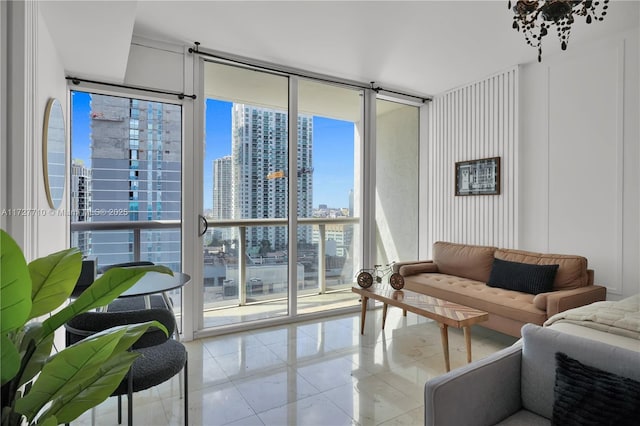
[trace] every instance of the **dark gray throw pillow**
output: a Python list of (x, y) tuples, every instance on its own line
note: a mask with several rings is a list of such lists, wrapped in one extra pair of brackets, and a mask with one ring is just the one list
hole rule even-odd
[(640, 382), (592, 367), (585, 365), (563, 353), (558, 352), (555, 357), (557, 362), (554, 393), (554, 403), (552, 415), (552, 425), (573, 426), (603, 426), (607, 425), (616, 426), (638, 426), (640, 422)]
[(552, 291), (554, 281), (559, 265), (539, 265), (508, 261), (495, 258), (487, 285), (492, 287), (496, 287), (534, 294)]

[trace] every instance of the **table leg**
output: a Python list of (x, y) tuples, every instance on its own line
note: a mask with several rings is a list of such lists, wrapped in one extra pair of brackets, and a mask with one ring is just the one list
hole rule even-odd
[(405, 309), (403, 309), (403, 316), (406, 317), (407, 315), (407, 310)]
[(385, 325), (386, 321), (387, 312), (388, 306), (388, 304), (384, 303), (383, 306), (382, 329), (384, 330)]
[(368, 297), (362, 296), (361, 315), (361, 335), (365, 334), (364, 333), (365, 321), (367, 304), (368, 300)]
[(465, 339), (467, 354), (467, 361), (469, 364), (472, 360), (471, 343), (471, 330), (469, 326), (465, 326), (467, 327), (463, 327), (463, 330)]
[(450, 370), (449, 344), (448, 343), (448, 325), (440, 323), (441, 337), (442, 344), (445, 362), (445, 367), (447, 372), (451, 371)]

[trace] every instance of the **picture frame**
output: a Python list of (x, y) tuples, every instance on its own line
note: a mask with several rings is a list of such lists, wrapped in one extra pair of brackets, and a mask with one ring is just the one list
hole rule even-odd
[(457, 162), (455, 164), (455, 196), (484, 195), (500, 195), (500, 157), (491, 157), (476, 160)]

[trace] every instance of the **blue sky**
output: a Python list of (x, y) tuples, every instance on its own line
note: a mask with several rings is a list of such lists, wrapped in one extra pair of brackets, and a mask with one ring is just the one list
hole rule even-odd
[[(313, 122), (314, 129), (313, 138), (314, 193), (313, 206), (316, 207), (320, 204), (326, 204), (330, 207), (348, 207), (348, 195), (353, 186), (353, 172), (354, 156), (353, 149), (354, 123), (321, 117), (314, 117)], [(213, 183), (212, 176), (213, 160), (231, 154), (231, 103), (210, 99), (206, 100), (206, 149), (204, 163), (204, 209), (212, 208), (212, 197)], [(90, 99), (90, 94), (82, 92), (72, 92), (72, 121), (71, 125), (72, 159), (84, 159), (85, 165), (90, 166)]]

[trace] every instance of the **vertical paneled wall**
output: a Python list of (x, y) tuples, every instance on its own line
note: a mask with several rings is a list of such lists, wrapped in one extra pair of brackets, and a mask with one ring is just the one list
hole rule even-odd
[[(485, 79), (445, 93), (435, 97), (429, 106), (429, 136), (426, 177), (427, 205), (427, 238), (430, 244), (439, 240), (471, 244), (490, 245), (501, 247), (517, 247), (518, 239), (517, 185), (518, 145), (518, 69), (515, 67)], [(455, 162), (486, 158), (497, 156), (501, 157), (501, 195), (455, 196)]]

